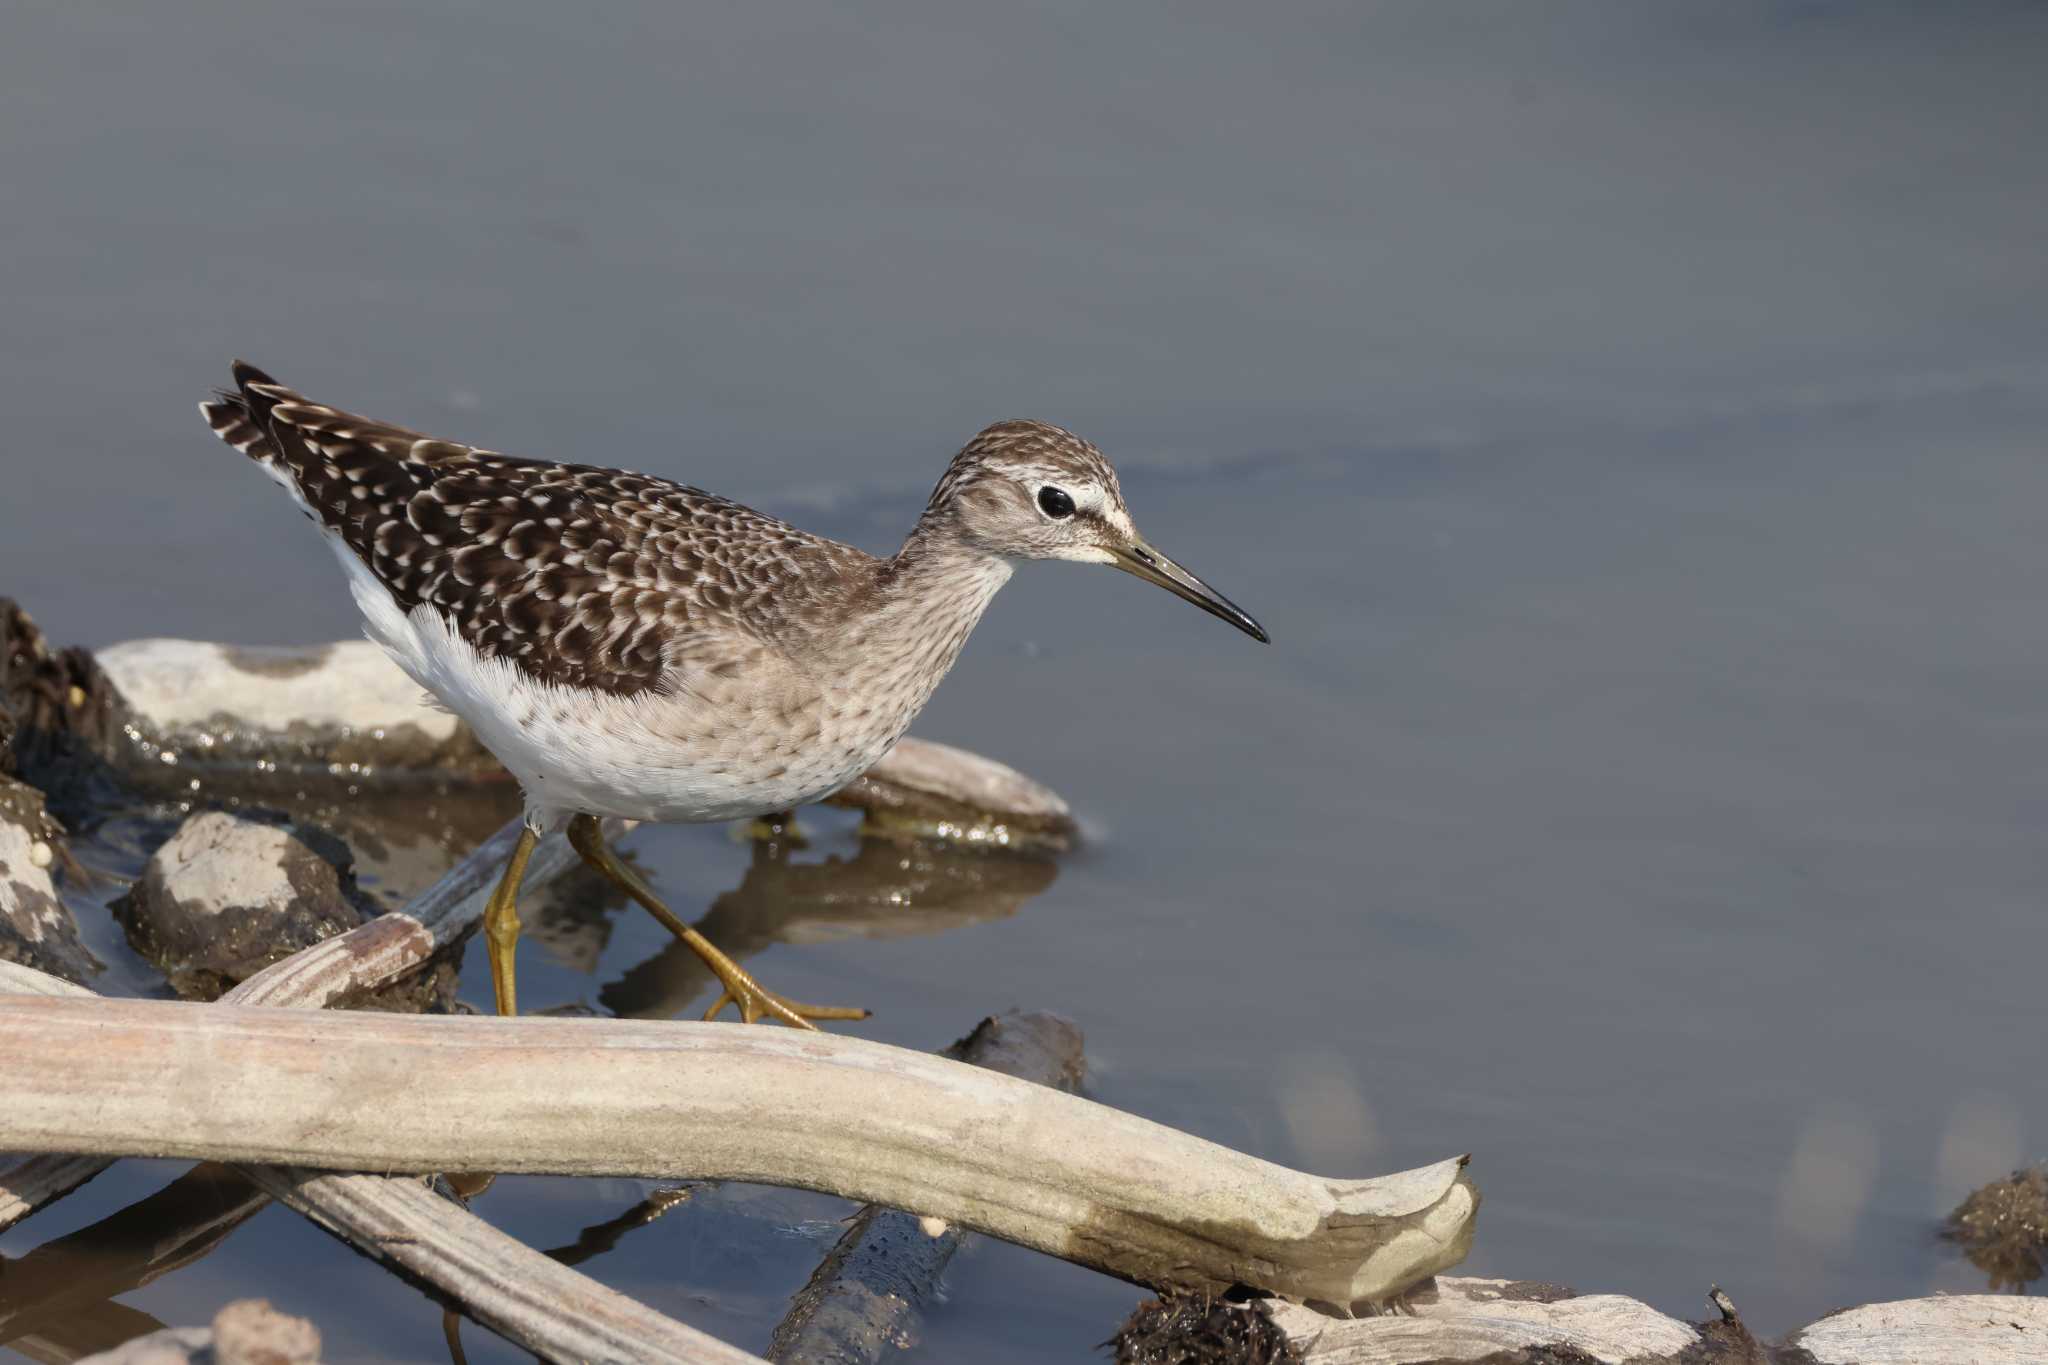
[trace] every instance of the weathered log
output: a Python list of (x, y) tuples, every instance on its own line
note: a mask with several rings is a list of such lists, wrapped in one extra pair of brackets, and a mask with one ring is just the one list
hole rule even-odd
[(1295, 1172), (1074, 1096), (940, 1058), (849, 1037), (707, 1024), (533, 1018), (421, 1018), (151, 1002), (0, 998), (0, 1150), (184, 1157), (378, 1171), (481, 1169), (502, 1172), (732, 1179), (806, 1188), (934, 1216), (1143, 1283), (1248, 1287), (1338, 1305), (1382, 1301), (1457, 1261), (1468, 1247), (1478, 1198), (1459, 1158), (1372, 1180), (1335, 1180)]
[[(6, 1229), (45, 1204), (82, 1184), (110, 1164), (106, 1159), (70, 1154), (31, 1155), (0, 1154), (0, 1230)], [(99, 999), (90, 989), (26, 966), (0, 960), (0, 995), (34, 995), (84, 999)]]
[[(966, 1239), (960, 1228), (870, 1204), (861, 1209), (778, 1324), (767, 1355), (781, 1365), (870, 1365), (914, 1338), (923, 1306), (935, 1294), (942, 1272)], [(1075, 1090), (1083, 1076), (1083, 1038), (1073, 1023), (1048, 1013), (993, 1016), (941, 1054), (1035, 1084)]]
[[(232, 1003), (317, 1009), (386, 986), (429, 961), (435, 953), (467, 933), (476, 922), (519, 832), (516, 820), (508, 824), (406, 907), (304, 950), (253, 975), (223, 998)], [(109, 1163), (101, 1157), (66, 1154), (0, 1160), (0, 1231), (97, 1174)], [(525, 885), (534, 889), (580, 861), (562, 836), (557, 833), (540, 842), (529, 865)], [(94, 999), (92, 992), (35, 971), (8, 972), (9, 964), (0, 960), (0, 993), (69, 995)], [(624, 826), (608, 821), (606, 835), (614, 838)]]
[[(244, 1166), (240, 1174), (366, 1254), (394, 1264), (438, 1289), (486, 1325), (550, 1360), (711, 1362), (715, 1365), (741, 1365), (759, 1360), (617, 1293), (505, 1235), (414, 1181), (365, 1175), (337, 1175), (270, 1166)], [(0, 1220), (13, 1221), (106, 1166), (103, 1157), (49, 1156), (30, 1158), (0, 1176)], [(331, 951), (343, 939), (330, 939), (305, 952), (329, 950), (327, 966), (300, 973), (273, 970), (238, 987), (281, 1003), (295, 988), (308, 998), (325, 991), (340, 993), (362, 984)], [(0, 995), (94, 1000), (92, 993), (42, 973), (0, 962)], [(365, 958), (393, 964), (406, 946), (430, 953), (434, 934), (412, 921), (409, 936), (366, 937), (384, 919), (363, 927)], [(424, 897), (434, 927), (445, 934), (461, 914), (465, 876), (444, 879), (444, 898)]]
[(530, 1248), (413, 1180), (342, 1175), (263, 1165), (244, 1171), (269, 1193), (355, 1247), (429, 1283), (460, 1304), (466, 1315), (550, 1361), (694, 1362), (700, 1365), (761, 1365), (761, 1359), (678, 1322)]

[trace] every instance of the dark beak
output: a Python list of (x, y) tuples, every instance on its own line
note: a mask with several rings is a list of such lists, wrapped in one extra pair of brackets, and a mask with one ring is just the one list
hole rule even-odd
[(1140, 539), (1136, 539), (1128, 546), (1114, 551), (1115, 567), (1163, 588), (1234, 626), (1262, 643), (1270, 643), (1268, 634), (1254, 619), (1200, 579)]

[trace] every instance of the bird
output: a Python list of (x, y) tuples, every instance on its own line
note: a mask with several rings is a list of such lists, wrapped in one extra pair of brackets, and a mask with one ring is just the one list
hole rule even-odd
[(772, 1020), (797, 1028), (869, 1015), (864, 1008), (806, 1004), (771, 991), (672, 912), (603, 838), (602, 817), (693, 824), (778, 814), (832, 793), (885, 756), (954, 663), (990, 601), (1023, 560), (1063, 560), (1110, 566), (1161, 587), (1266, 644), (1260, 623), (1138, 534), (1111, 463), (1095, 445), (1056, 425), (1022, 419), (986, 426), (952, 458), (899, 550), (883, 557), (808, 532), (698, 488), (630, 470), (521, 458), (438, 438), (314, 402), (239, 359), (228, 386), (198, 406), (212, 431), (278, 481), (317, 527), (341, 564), (367, 632), (406, 674), (463, 721), (516, 779), (524, 801), (521, 831), (482, 916), (497, 1012), (517, 1014), (515, 961), (520, 883), (537, 840), (560, 828), (577, 854), (703, 958), (723, 988), (703, 1017), (714, 1020), (729, 1003), (744, 1023)]

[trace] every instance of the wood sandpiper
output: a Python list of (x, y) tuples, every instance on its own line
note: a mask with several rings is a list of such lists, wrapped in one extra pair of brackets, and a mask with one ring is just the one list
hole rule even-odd
[(674, 822), (722, 821), (778, 813), (827, 795), (869, 768), (897, 742), (953, 663), (985, 607), (1020, 559), (1060, 559), (1110, 565), (1164, 588), (1265, 643), (1259, 623), (1137, 535), (1112, 467), (1095, 446), (1063, 429), (1035, 421), (1002, 421), (977, 434), (951, 462), (901, 549), (885, 559), (806, 532), (699, 489), (635, 472), (521, 459), (437, 439), (312, 402), (240, 361), (234, 387), (199, 406), (213, 432), (267, 469), (320, 528), (343, 567), (370, 634), (405, 672), (464, 720), (521, 784), (525, 826), (483, 917), (498, 1012), (515, 1014), (516, 901), (525, 865), (539, 837), (563, 824), (575, 850), (701, 956), (724, 986), (705, 1019), (734, 1003), (743, 1021), (863, 1018), (865, 1009), (809, 1005), (774, 994), (670, 911), (602, 839), (599, 816)]

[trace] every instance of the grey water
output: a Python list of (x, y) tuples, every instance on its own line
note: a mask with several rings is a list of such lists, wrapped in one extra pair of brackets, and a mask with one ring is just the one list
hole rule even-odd
[[(716, 828), (641, 830), (631, 848), (676, 905), (759, 927), (749, 965), (791, 995), (875, 1006), (866, 1036), (936, 1048), (1008, 1005), (1062, 1011), (1087, 1031), (1094, 1097), (1290, 1165), (1350, 1176), (1471, 1152), (1485, 1202), (1467, 1270), (1627, 1293), (1693, 1318), (1716, 1282), (1769, 1334), (1846, 1304), (1985, 1286), (1934, 1230), (1969, 1187), (2048, 1155), (2048, 836), (2048, 102), (2048, 10), (2037, 4), (1633, 4), (609, 6), (586, 13), (523, 1), (485, 5), (14, 5), (0, 22), (0, 582), (62, 643), (167, 635), (273, 644), (353, 635), (353, 609), (329, 555), (272, 486), (206, 435), (191, 407), (241, 354), (323, 400), (502, 450), (633, 466), (715, 489), (878, 551), (893, 548), (952, 449), (991, 419), (1036, 415), (1087, 433), (1117, 459), (1140, 527), (1266, 622), (1266, 649), (1138, 582), (1072, 566), (1030, 566), (1004, 591), (916, 731), (1012, 761), (1073, 801), (1088, 839), (1056, 865), (920, 869), (957, 893), (929, 920), (818, 909), (890, 872), (833, 816), (781, 867)], [(282, 1210), (265, 1208), (181, 1267), (99, 1304), (102, 1336), (133, 1320), (191, 1324), (251, 1292), (316, 1319), (335, 1361), (443, 1356), (439, 1307)], [(756, 1351), (847, 1210), (817, 1195), (704, 1190), (582, 1268)], [(955, 1265), (921, 1359), (1083, 1359), (1139, 1297), (1129, 1285), (988, 1243)], [(521, 994), (537, 1006), (691, 1014), (706, 1002), (648, 919), (597, 908), (570, 944), (525, 945)], [(647, 1195), (639, 1183), (519, 1180), (477, 1206), (532, 1246), (565, 1247)], [(0, 1237), (10, 1265), (170, 1185), (178, 1167), (129, 1163)], [(68, 1359), (65, 1333), (0, 1308), (1, 1358)], [(470, 1326), (471, 1360), (519, 1358)], [(464, 996), (489, 997), (474, 953)]]

